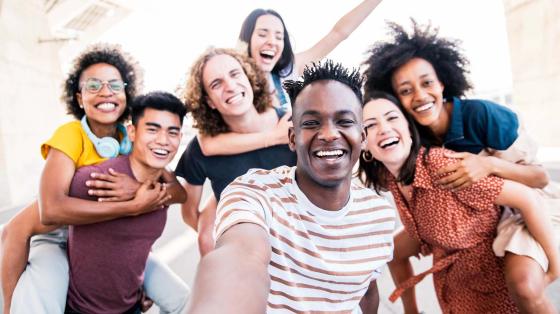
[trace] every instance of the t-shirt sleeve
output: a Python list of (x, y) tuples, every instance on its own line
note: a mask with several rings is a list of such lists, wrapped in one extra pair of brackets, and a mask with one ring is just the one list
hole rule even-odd
[(478, 131), (482, 139), (484, 139), (486, 147), (498, 150), (505, 150), (511, 146), (517, 138), (518, 136), (519, 121), (517, 115), (511, 110), (505, 107), (489, 101), (479, 101), (475, 107), (474, 105), (472, 114), (478, 119), (477, 127)]
[(196, 137), (187, 145), (187, 146), (180, 159), (177, 165), (175, 170), (175, 174), (185, 179), (189, 183), (195, 185), (203, 185), (206, 178), (205, 166), (203, 162), (204, 157), (201, 150)]
[(269, 228), (267, 216), (266, 197), (258, 188), (252, 188), (256, 183), (252, 181), (248, 181), (245, 175), (234, 180), (222, 193), (217, 209), (214, 233), (214, 237), (217, 241), (221, 235), (234, 225), (242, 223), (252, 223), (260, 226), (268, 232)]
[(63, 125), (58, 128), (50, 139), (41, 145), (41, 154), (45, 160), (51, 148), (54, 148), (64, 153), (77, 164), (79, 158), (83, 152), (84, 146), (82, 135), (79, 124), (73, 123), (72, 122)]
[(95, 165), (87, 166), (78, 168), (75, 172), (70, 185), (69, 194), (70, 196), (88, 200), (97, 200), (97, 197), (88, 194), (88, 189), (85, 182), (90, 179), (90, 174), (93, 172), (104, 172), (99, 166)]

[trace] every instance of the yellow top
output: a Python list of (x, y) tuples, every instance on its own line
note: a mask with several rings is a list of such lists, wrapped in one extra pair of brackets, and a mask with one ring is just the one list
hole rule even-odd
[(74, 161), (76, 168), (99, 163), (107, 159), (100, 156), (97, 152), (92, 142), (88, 137), (81, 125), (80, 121), (73, 121), (62, 125), (58, 128), (50, 139), (41, 145), (41, 153), (45, 160), (51, 147), (54, 148), (62, 152)]

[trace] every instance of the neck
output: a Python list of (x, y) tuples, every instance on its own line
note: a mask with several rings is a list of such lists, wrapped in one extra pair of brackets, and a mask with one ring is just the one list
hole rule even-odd
[(133, 151), (129, 158), (132, 171), (137, 181), (142, 182), (149, 180), (154, 181), (152, 182), (157, 182), (163, 173), (163, 169), (158, 169), (149, 167), (144, 163), (136, 158)]
[(450, 124), (450, 119), (452, 112), (453, 108), (453, 104), (451, 102), (447, 102), (443, 104), (442, 112), (441, 111), (437, 121), (432, 124), (429, 127), (432, 132), (438, 140), (443, 141), (448, 131)]
[(299, 188), (314, 205), (322, 209), (330, 211), (337, 211), (343, 208), (348, 202), (350, 195), (351, 179), (349, 178), (332, 186), (326, 186), (320, 185), (314, 182), (305, 174), (298, 173), (299, 168), (296, 168), (296, 183)]
[(93, 134), (99, 138), (108, 137), (112, 137), (116, 139), (118, 138), (117, 129), (117, 123), (115, 123), (107, 125), (103, 124), (93, 123), (88, 119), (87, 121), (90, 128)]
[(402, 164), (384, 164), (384, 165), (391, 174), (396, 178), (398, 178), (400, 173), (401, 167), (402, 169)]
[(277, 117), (273, 109), (269, 107), (264, 113), (259, 113), (254, 109), (241, 116), (224, 116), (223, 118), (225, 122), (229, 127), (232, 132), (239, 133), (257, 133), (270, 128), (273, 117), (277, 123)]

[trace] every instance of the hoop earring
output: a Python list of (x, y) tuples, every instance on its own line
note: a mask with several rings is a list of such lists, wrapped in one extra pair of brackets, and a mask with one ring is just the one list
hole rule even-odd
[(364, 150), (366, 151), (362, 151), (362, 158), (363, 158), (365, 162), (373, 162), (374, 160), (372, 153), (368, 150)]

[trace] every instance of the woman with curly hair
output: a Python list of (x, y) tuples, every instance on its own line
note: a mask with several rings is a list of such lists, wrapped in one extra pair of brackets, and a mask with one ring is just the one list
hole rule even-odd
[[(121, 123), (129, 118), (129, 104), (142, 85), (142, 73), (135, 60), (116, 45), (97, 44), (89, 47), (74, 60), (73, 67), (64, 83), (62, 99), (66, 104), (68, 112), (77, 119), (60, 126), (49, 140), (41, 146), (41, 152), (46, 161), (41, 178), (39, 200), (21, 211), (7, 224), (3, 231), (2, 284), (4, 300), (4, 313), (61, 313), (65, 311), (69, 277), (66, 249), (67, 237), (67, 225), (90, 224), (150, 212), (164, 204), (184, 201), (185, 194), (173, 175), (168, 173), (165, 178), (170, 188), (157, 184), (155, 188), (144, 187), (141, 194), (136, 192), (142, 184), (127, 176), (116, 172), (109, 174), (97, 174), (90, 183), (90, 194), (98, 196), (99, 203), (68, 196), (69, 188), (77, 168), (98, 163), (121, 154), (128, 154), (131, 148), (126, 129)], [(151, 256), (147, 261), (144, 282), (144, 291), (167, 313), (181, 313), (187, 304), (188, 288), (168, 267)], [(168, 287), (162, 287), (161, 283), (170, 284), (172, 293), (168, 293)], [(32, 235), (39, 235), (30, 242)]]
[[(446, 157), (456, 159), (456, 163), (448, 163), (438, 171), (442, 176), (437, 183), (447, 189), (458, 190), (466, 188), (483, 178), (492, 175), (521, 183), (530, 187), (542, 190), (548, 200), (560, 197), (551, 194), (546, 171), (535, 162), (536, 147), (520, 127), (517, 115), (507, 108), (486, 100), (460, 98), (472, 87), (467, 77), (469, 62), (462, 53), (458, 41), (438, 37), (438, 31), (430, 26), (423, 27), (413, 21), (412, 33), (407, 33), (401, 25), (390, 24), (392, 40), (379, 42), (373, 45), (365, 62), (365, 90), (366, 98), (375, 91), (379, 90), (396, 95), (407, 112), (412, 116), (422, 139), (426, 144), (448, 148), (457, 152), (445, 152)], [(498, 235), (494, 243), (494, 251), (499, 256), (505, 256), (505, 277), (510, 292), (517, 305), (522, 311), (543, 313), (551, 310), (552, 306), (543, 292), (546, 285), (545, 274), (548, 268), (548, 261), (542, 249), (527, 231), (519, 214), (514, 210), (505, 209), (498, 230)], [(393, 273), (407, 273), (409, 254), (396, 252), (395, 259), (390, 265)], [(416, 304), (409, 301), (414, 300), (414, 290), (403, 294), (403, 301), (408, 312), (416, 312)], [(411, 239), (404, 231), (395, 237), (397, 249), (399, 244), (406, 245)], [(557, 205), (549, 208), (554, 219), (560, 222)]]
[[(550, 262), (548, 272), (543, 276), (545, 282), (552, 282), (560, 273), (560, 257), (550, 221), (542, 212), (541, 203), (537, 194), (525, 185), (495, 176), (487, 176), (463, 189), (446, 189), (437, 183), (441, 175), (437, 173), (438, 169), (454, 162), (452, 158), (445, 156), (447, 149), (438, 147), (423, 147), (413, 121), (396, 98), (386, 93), (371, 91), (364, 107), (363, 119), (367, 137), (367, 147), (360, 159), (359, 174), (365, 184), (377, 191), (390, 190), (393, 195), (409, 240), (395, 244), (395, 257), (433, 254), (433, 265), (431, 269), (415, 277), (391, 271), (393, 277), (400, 285), (391, 298), (393, 300), (406, 289), (410, 288), (427, 275), (432, 273), (440, 307), (444, 313), (517, 313), (518, 309), (509, 294), (504, 275), (504, 260), (494, 255), (492, 245), (500, 216), (500, 205), (518, 208), (524, 218), (531, 233), (542, 247)], [(553, 313), (554, 309), (541, 307), (537, 313)], [(404, 301), (406, 313), (418, 312)]]
[[(268, 82), (268, 91), (271, 95), (271, 100), (274, 107), (281, 107), (288, 112), (290, 108), (290, 99), (282, 87), (282, 82), (287, 79), (296, 80), (303, 72), (306, 65), (321, 60), (333, 50), (355, 30), (371, 13), (379, 4), (382, 0), (364, 0), (338, 20), (329, 32), (307, 50), (297, 53), (293, 51), (289, 33), (282, 17), (279, 13), (271, 9), (255, 9), (244, 19), (238, 38), (239, 48), (256, 62), (260, 70), (264, 72)], [(218, 136), (199, 136), (200, 147), (206, 155), (225, 155), (235, 153), (240, 153), (275, 145), (288, 143), (288, 131), (290, 114), (285, 116), (276, 127), (272, 128), (265, 132), (250, 134), (223, 133)]]
[[(284, 113), (281, 109), (272, 107), (266, 79), (253, 61), (240, 53), (230, 49), (210, 48), (199, 57), (191, 67), (184, 94), (184, 100), (194, 119), (194, 125), (203, 136), (215, 136), (226, 132), (247, 133), (264, 133), (272, 126), (276, 125)], [(222, 156), (207, 156), (202, 151), (197, 136), (188, 145), (176, 168), (176, 174), (186, 179), (184, 186), (189, 197), (182, 207), (184, 221), (199, 232), (199, 248), (202, 256), (215, 247), (212, 232), (217, 202), (223, 189), (232, 181), (252, 168), (270, 169), (283, 165), (295, 165), (295, 154), (289, 150), (288, 145), (277, 145), (241, 153), (233, 153)], [(209, 178), (213, 191), (213, 195), (200, 215), (198, 210), (202, 194), (203, 182)]]

